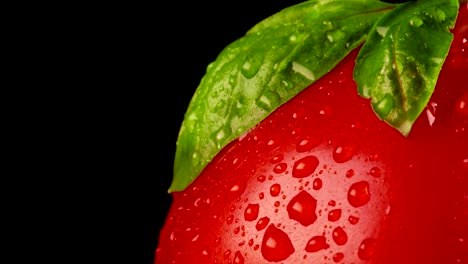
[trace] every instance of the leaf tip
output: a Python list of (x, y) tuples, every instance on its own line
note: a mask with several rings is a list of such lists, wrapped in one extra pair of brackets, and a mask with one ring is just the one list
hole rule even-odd
[(403, 122), (397, 127), (396, 127), (400, 132), (403, 136), (407, 137), (409, 134), (411, 130), (413, 123), (408, 120), (407, 120)]

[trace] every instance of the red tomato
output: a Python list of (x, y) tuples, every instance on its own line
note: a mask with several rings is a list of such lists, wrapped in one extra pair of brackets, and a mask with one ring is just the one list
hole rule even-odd
[(434, 94), (423, 113), (416, 122), (409, 136), (405, 137), (378, 118), (371, 109), (369, 101), (357, 94), (352, 72), (357, 51), (353, 51), (332, 71), (275, 111), (250, 131), (224, 148), (185, 191), (173, 193), (173, 203), (161, 233), (155, 260), (155, 264), (178, 263), (374, 263), (382, 264), (449, 263), (468, 263), (468, 31), (468, 6), (463, 3), (454, 31), (455, 38), (438, 80)]

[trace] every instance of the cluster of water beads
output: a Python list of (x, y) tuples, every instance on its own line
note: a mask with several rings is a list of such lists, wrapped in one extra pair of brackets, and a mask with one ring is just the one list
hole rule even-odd
[[(287, 233), (279, 228), (280, 224), (271, 223), (270, 217), (259, 217), (260, 205), (255, 203), (249, 203), (244, 211), (244, 219), (249, 222), (256, 220), (255, 227), (258, 232), (266, 229), (262, 237), (261, 250), (262, 256), (269, 261), (278, 261), (285, 260), (296, 251)], [(287, 204), (286, 210), (290, 219), (294, 220), (306, 227), (315, 223), (318, 217), (316, 212), (317, 208), (317, 200), (307, 190), (301, 189)], [(319, 159), (312, 155), (307, 155), (295, 161), (292, 167), (292, 177), (300, 179), (308, 177), (315, 173), (320, 163)], [(369, 183), (364, 180), (353, 183), (348, 190), (348, 201), (351, 206), (358, 208), (368, 203), (370, 199)], [(357, 150), (357, 145), (350, 141), (346, 141), (334, 149), (333, 158), (338, 163), (343, 163), (351, 159)], [(330, 248), (324, 235), (312, 236), (303, 249), (307, 252), (311, 253)], [(373, 238), (367, 238), (361, 242), (357, 252), (360, 259), (369, 259), (375, 254), (376, 242)], [(273, 174), (287, 173), (288, 166), (281, 153), (271, 157), (270, 161), (273, 165), (272, 170)], [(343, 227), (337, 226), (332, 230), (331, 239), (337, 246), (344, 246), (348, 241), (348, 235)], [(296, 147), (303, 152), (308, 152), (318, 144), (309, 144), (310, 141), (304, 139), (299, 141)], [(328, 212), (328, 221), (337, 222), (342, 216), (342, 209), (338, 208)], [(280, 183), (272, 183), (269, 188), (269, 196), (274, 197), (280, 196), (282, 189)], [(314, 177), (311, 186), (313, 190), (320, 190), (324, 182), (318, 177)], [(382, 173), (379, 167), (372, 167), (367, 174), (376, 178), (380, 177)], [(256, 177), (258, 183), (265, 183), (267, 179), (272, 181), (273, 175), (263, 174)], [(335, 263), (343, 260), (345, 256), (343, 252), (335, 252), (331, 258)], [(359, 220), (357, 216), (349, 215), (347, 220), (352, 225), (357, 224)], [(244, 191), (245, 186), (236, 186), (230, 190), (240, 196), (239, 191)], [(346, 173), (345, 178), (352, 178), (355, 174), (354, 170), (350, 169)], [(369, 160), (374, 161), (378, 159), (378, 155), (374, 153), (370, 155)], [(265, 198), (265, 193), (261, 192), (257, 195), (261, 201)], [(251, 238), (247, 245), (254, 246), (255, 242)], [(237, 226), (234, 233), (239, 234), (241, 230)], [(228, 219), (228, 224), (233, 223), (232, 215)], [(279, 207), (280, 202), (276, 201), (273, 207)], [(336, 202), (330, 201), (329, 206), (335, 206)], [(260, 245), (255, 245), (254, 250), (258, 250)], [(236, 260), (241, 261), (240, 256)]]

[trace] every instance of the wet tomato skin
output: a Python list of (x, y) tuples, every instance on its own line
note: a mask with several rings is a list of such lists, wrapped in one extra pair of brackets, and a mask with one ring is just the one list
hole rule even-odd
[(224, 148), (185, 191), (172, 193), (173, 202), (160, 236), (154, 264), (179, 263), (400, 263), (468, 263), (468, 52), (467, 8), (465, 3), (461, 8), (454, 34), (455, 38), (438, 80), (436, 89), (426, 108), (416, 122), (409, 136), (405, 137), (378, 118), (372, 111), (369, 101), (357, 95), (352, 73), (357, 50), (353, 51), (336, 68), (274, 112), (250, 131)]

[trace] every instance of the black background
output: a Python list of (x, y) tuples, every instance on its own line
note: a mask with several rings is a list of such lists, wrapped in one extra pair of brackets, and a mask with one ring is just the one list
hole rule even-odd
[(297, 0), (243, 1), (219, 1), (215, 2), (195, 1), (176, 1), (153, 8), (151, 18), (142, 20), (142, 29), (138, 30), (139, 38), (144, 40), (143, 45), (148, 52), (136, 51), (141, 56), (147, 56), (141, 59), (151, 67), (144, 67), (138, 76), (146, 80), (143, 91), (137, 99), (136, 106), (141, 100), (141, 115), (136, 120), (141, 123), (136, 126), (143, 129), (142, 135), (147, 145), (142, 147), (147, 155), (141, 155), (140, 165), (144, 166), (142, 188), (144, 210), (141, 216), (143, 243), (141, 264), (152, 264), (154, 260), (154, 252), (157, 247), (159, 232), (162, 227), (171, 203), (171, 196), (167, 193), (172, 177), (172, 168), (178, 133), (187, 106), (205, 71), (207, 65), (212, 62), (225, 46), (242, 36), (255, 24), (286, 7), (302, 2)]
[(207, 65), (214, 60), (224, 47), (242, 36), (252, 27), (263, 19), (288, 6), (301, 2), (297, 0), (244, 1), (226, 1), (209, 2), (199, 1), (187, 3), (175, 1), (160, 8), (156, 8), (156, 21), (150, 26), (145, 26), (154, 39), (154, 47), (149, 50), (154, 53), (154, 71), (146, 73), (151, 81), (147, 88), (156, 91), (152, 96), (149, 91), (145, 91), (143, 100), (152, 114), (145, 113), (149, 123), (147, 135), (156, 148), (156, 163), (153, 167), (154, 160), (147, 159), (144, 179), (150, 181), (143, 184), (146, 205), (141, 219), (144, 223), (143, 238), (143, 257), (142, 264), (152, 264), (154, 260), (154, 252), (157, 247), (159, 232), (162, 227), (171, 202), (171, 196), (167, 193), (172, 177), (172, 168), (178, 133), (186, 109), (193, 94), (206, 70)]

